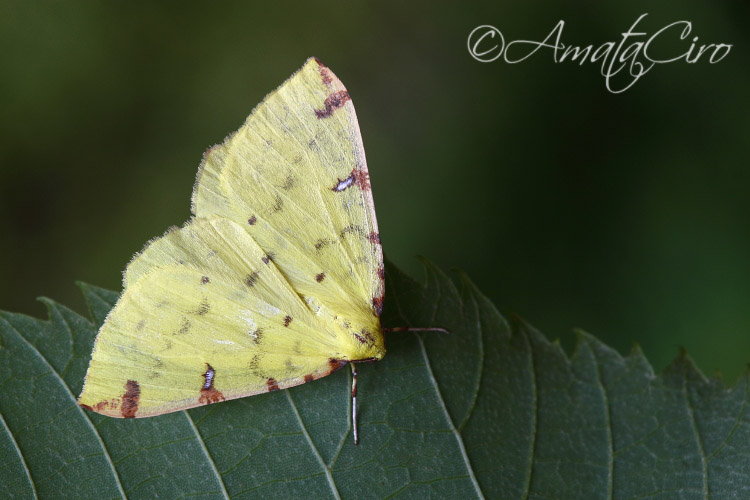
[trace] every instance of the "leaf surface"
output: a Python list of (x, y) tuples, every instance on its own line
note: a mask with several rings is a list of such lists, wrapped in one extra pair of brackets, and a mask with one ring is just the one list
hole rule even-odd
[(571, 356), (518, 318), (508, 322), (464, 276), (460, 286), (427, 263), (426, 282), (420, 284), (389, 265), (385, 326), (443, 326), (452, 333), (392, 333), (387, 338), (388, 355), (382, 362), (358, 365), (360, 446), (353, 445), (348, 414), (350, 373), (347, 369), (305, 386), (145, 419), (113, 419), (83, 410), (76, 403), (96, 332), (118, 294), (85, 284), (80, 285), (90, 309), (90, 320), (47, 298), (48, 321), (11, 313), (0, 314), (0, 498), (185, 498), (327, 498), (714, 499), (750, 498), (750, 426), (747, 373), (729, 390), (719, 379), (706, 379), (683, 352), (662, 375), (656, 375), (638, 349), (625, 358), (582, 331)]

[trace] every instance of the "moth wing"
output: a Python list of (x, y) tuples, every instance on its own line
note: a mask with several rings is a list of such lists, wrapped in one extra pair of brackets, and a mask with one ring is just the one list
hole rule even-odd
[(379, 319), (383, 301), (383, 259), (364, 151), (354, 107), (344, 86), (336, 76), (316, 59), (309, 59), (297, 73), (264, 99), (237, 132), (206, 153), (193, 193), (193, 213), (197, 216), (221, 215), (237, 222), (267, 251), (294, 289), (323, 316), (342, 325), (370, 349), (369, 357), (381, 357), (384, 351)]
[(196, 218), (181, 229), (175, 229), (150, 243), (142, 253), (136, 256), (126, 271), (125, 290), (98, 333), (79, 404), (104, 414), (117, 417), (145, 417), (297, 385), (327, 375), (358, 353), (359, 342), (347, 343), (351, 336), (336, 331), (313, 313), (249, 234), (236, 223), (224, 218)]

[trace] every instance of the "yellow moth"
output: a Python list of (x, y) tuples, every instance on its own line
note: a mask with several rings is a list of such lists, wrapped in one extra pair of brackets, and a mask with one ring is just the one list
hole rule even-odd
[(114, 417), (147, 417), (295, 386), (327, 375), (347, 364), (358, 362), (380, 360), (386, 354), (380, 318), (384, 295), (383, 258), (366, 161), (355, 111), (348, 92), (338, 78), (316, 58), (309, 59), (302, 68), (260, 103), (239, 130), (205, 153), (192, 194), (192, 220), (149, 242), (124, 270), (124, 290), (97, 335), (79, 404), (87, 409)]

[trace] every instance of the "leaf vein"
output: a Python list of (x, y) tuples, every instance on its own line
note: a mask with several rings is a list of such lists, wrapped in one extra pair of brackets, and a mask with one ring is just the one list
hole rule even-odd
[(702, 493), (707, 500), (710, 499), (710, 492), (708, 482), (708, 476), (707, 459), (702, 438), (699, 431), (695, 418), (694, 411), (688, 390), (687, 389), (687, 378), (685, 374), (683, 378), (682, 390), (685, 398), (688, 414), (696, 443), (700, 454), (702, 471), (703, 485), (703, 489)]
[(471, 418), (476, 407), (482, 382), (484, 375), (485, 362), (484, 339), (484, 330), (479, 312), (478, 304), (475, 297), (472, 292), (471, 300), (474, 307), (474, 311), (477, 316), (477, 323), (476, 325), (478, 333), (478, 350), (479, 356), (476, 382), (473, 391), (470, 404), (467, 413), (458, 428), (459, 433), (462, 433)]
[(529, 358), (532, 388), (532, 396), (533, 394), (530, 428), (529, 462), (524, 495), (523, 498), (527, 500), (530, 494), (532, 480), (536, 453), (536, 437), (538, 430), (538, 417), (539, 409), (538, 400), (537, 367), (534, 358), (533, 350), (530, 341), (529, 336), (523, 328), (519, 328), (518, 334), (522, 335), (529, 354)]
[[(352, 423), (351, 419), (347, 419), (348, 424), (346, 430), (343, 434), (339, 443), (331, 459), (327, 467), (332, 470), (334, 466), (339, 457), (344, 445), (346, 440), (351, 432), (352, 427)], [(351, 415), (352, 411), (352, 398), (347, 396), (347, 415)], [(349, 387), (351, 387), (352, 381), (352, 376), (351, 371), (347, 371), (349, 383)]]
[(601, 391), (604, 405), (604, 413), (607, 426), (606, 430), (607, 434), (608, 453), (607, 492), (606, 498), (612, 499), (614, 490), (614, 454), (613, 429), (611, 415), (611, 407), (607, 390), (603, 383), (599, 361), (595, 357), (594, 362), (596, 368), (597, 384)]
[(228, 499), (230, 498), (222, 478), (210, 453), (206, 446), (204, 441), (200, 433), (187, 410), (182, 411), (195, 434), (196, 438), (202, 449), (214, 473), (221, 488), (221, 491), (224, 498)]
[(57, 314), (60, 318), (61, 323), (64, 325), (70, 339), (71, 351), (69, 355), (65, 366), (60, 373), (62, 375), (66, 373), (72, 361), (74, 356), (73, 352), (75, 347), (75, 343), (73, 333), (71, 328), (68, 322), (65, 318), (62, 313), (54, 302), (45, 300), (45, 301)]
[(14, 448), (20, 459), (30, 484), (34, 498), (38, 498), (36, 490), (36, 486), (27, 464), (25, 458), (12, 433), (4, 419), (2, 414), (0, 411), (0, 422), (7, 433), (14, 447)]
[(291, 396), (290, 391), (284, 391), (298, 421), (299, 425), (315, 456), (322, 468), (334, 496), (337, 500), (341, 500), (341, 497), (338, 491), (330, 469), (324, 461), (307, 430), (295, 403)]
[(97, 429), (89, 417), (77, 403), (76, 399), (69, 387), (43, 354), (32, 344), (10, 323), (4, 319), (2, 320), (20, 340), (30, 348), (32, 353), (36, 355), (49, 369), (53, 375), (58, 381), (73, 402), (75, 407), (94, 434), (103, 451), (103, 455), (111, 468), (116, 485), (120, 493), (122, 498), (127, 498), (117, 470), (112, 460), (108, 450)]
[(742, 407), (732, 428), (728, 434), (717, 447), (716, 450), (707, 457), (707, 461), (710, 461), (720, 453), (739, 428), (747, 410), (750, 385), (746, 379), (745, 382), (745, 394)]
[(455, 426), (446, 406), (438, 385), (431, 368), (423, 340), (418, 334), (415, 334), (420, 346), (428, 376), (434, 387), (437, 398), (443, 411), (448, 424), (455, 437), (473, 485), (479, 498), (484, 499), (484, 496), (478, 482), (466, 451), (462, 437)]

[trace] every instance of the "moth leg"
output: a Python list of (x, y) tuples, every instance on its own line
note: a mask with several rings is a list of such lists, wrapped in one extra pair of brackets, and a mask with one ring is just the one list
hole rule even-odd
[(356, 404), (357, 398), (357, 373), (355, 363), (351, 362), (350, 364), (352, 372), (351, 398), (352, 400), (352, 423), (354, 440), (354, 444), (358, 445), (359, 441), (357, 419), (357, 408)]
[(435, 331), (448, 334), (450, 332), (446, 329), (438, 327), (415, 328), (411, 327), (393, 327), (389, 328), (381, 328), (385, 333), (406, 332), (418, 332)]

